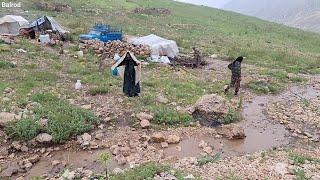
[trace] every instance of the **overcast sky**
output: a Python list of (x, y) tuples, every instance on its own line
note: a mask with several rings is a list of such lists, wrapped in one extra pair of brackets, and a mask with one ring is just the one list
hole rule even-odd
[(217, 8), (221, 8), (227, 3), (232, 0), (175, 0), (177, 1), (189, 3), (200, 5), (204, 5)]

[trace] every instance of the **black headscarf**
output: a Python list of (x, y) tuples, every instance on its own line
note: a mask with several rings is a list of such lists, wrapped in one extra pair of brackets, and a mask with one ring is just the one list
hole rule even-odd
[(242, 62), (244, 58), (242, 56), (238, 57), (235, 61), (237, 61), (241, 63)]

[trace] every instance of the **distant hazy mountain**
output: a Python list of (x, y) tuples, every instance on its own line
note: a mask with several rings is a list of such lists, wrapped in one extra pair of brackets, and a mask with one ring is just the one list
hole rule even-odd
[(193, 4), (199, 5), (203, 5), (216, 8), (222, 8), (230, 1), (232, 0), (175, 0), (177, 1)]
[(285, 24), (289, 26), (295, 27), (316, 32), (320, 32), (320, 0), (232, 0), (224, 6), (224, 9), (237, 12), (244, 14), (253, 16), (267, 20)]

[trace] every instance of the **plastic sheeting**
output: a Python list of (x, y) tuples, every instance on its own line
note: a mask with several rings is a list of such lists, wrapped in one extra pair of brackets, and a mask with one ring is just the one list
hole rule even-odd
[[(38, 19), (30, 24), (30, 27), (37, 28), (44, 30), (47, 30), (45, 25), (46, 24), (47, 24), (51, 27), (47, 27), (62, 34), (69, 33), (69, 31), (65, 30), (64, 27), (63, 27), (52, 17), (48, 16), (44, 16), (39, 18)], [(45, 26), (46, 28), (44, 28)]]
[(140, 45), (138, 44), (147, 45), (151, 48), (151, 55), (153, 58), (163, 56), (169, 56), (167, 57), (173, 58), (177, 56), (179, 52), (179, 50), (176, 42), (175, 41), (166, 39), (153, 34), (147, 36), (136, 38), (134, 38), (131, 43), (135, 45)]

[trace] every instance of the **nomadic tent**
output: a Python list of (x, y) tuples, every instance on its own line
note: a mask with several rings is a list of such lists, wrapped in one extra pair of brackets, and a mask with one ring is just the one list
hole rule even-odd
[(151, 55), (152, 57), (167, 56), (171, 58), (173, 58), (177, 56), (179, 52), (179, 50), (176, 42), (175, 41), (166, 39), (153, 34), (150, 35), (133, 39), (131, 43), (135, 45), (140, 45), (138, 44), (146, 45), (150, 46), (151, 50)]
[(69, 31), (65, 30), (65, 28), (58, 23), (53, 17), (46, 16), (42, 16), (35, 21), (30, 24), (30, 27), (34, 28), (37, 31), (43, 31), (50, 30), (58, 32), (61, 34), (69, 33)]
[(11, 15), (7, 15), (1, 18), (0, 19), (0, 34), (3, 35), (19, 35), (19, 31), (21, 27), (22, 28), (27, 27), (29, 23), (27, 20), (20, 16)]
[(140, 88), (141, 68), (141, 62), (137, 60), (133, 53), (128, 51), (128, 52), (121, 57), (111, 68), (112, 72), (114, 73), (115, 71), (119, 72), (119, 75), (124, 78), (123, 87), (123, 91), (127, 96), (131, 97), (135, 96), (139, 96), (140, 92)]

